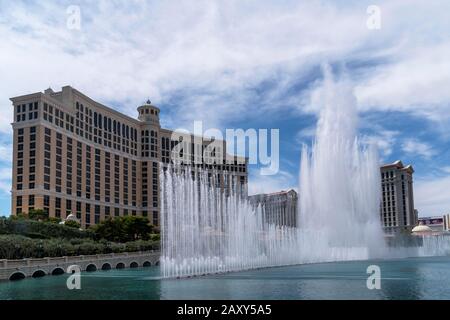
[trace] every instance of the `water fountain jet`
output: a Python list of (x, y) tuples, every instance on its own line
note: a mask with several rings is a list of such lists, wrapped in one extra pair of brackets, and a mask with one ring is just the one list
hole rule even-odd
[(282, 226), (282, 221), (266, 221), (260, 207), (254, 208), (247, 199), (236, 193), (227, 194), (216, 188), (217, 174), (196, 168), (168, 166), (160, 171), (162, 243), (161, 270), (162, 277), (176, 278), (297, 264), (349, 260), (449, 254), (450, 237), (423, 238), (422, 247), (404, 248), (393, 248), (386, 245), (379, 215), (381, 192), (379, 162), (375, 146), (362, 146), (358, 141), (356, 132), (358, 121), (356, 102), (351, 86), (346, 81), (334, 82), (330, 70), (324, 67), (323, 103), (317, 125), (316, 136), (311, 149), (303, 145), (300, 169), (300, 204), (297, 217), (298, 227)]

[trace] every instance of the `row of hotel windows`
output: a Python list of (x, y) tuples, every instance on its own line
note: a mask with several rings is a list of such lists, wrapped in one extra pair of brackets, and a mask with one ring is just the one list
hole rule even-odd
[(381, 178), (384, 179), (391, 179), (395, 177), (395, 175), (394, 171), (389, 171), (387, 172), (382, 172), (381, 174)]
[(150, 109), (150, 111), (147, 107), (146, 109), (141, 109), (139, 113), (140, 115), (149, 114), (149, 113), (153, 115), (154, 113), (154, 115), (158, 115), (158, 111), (156, 110)]
[(75, 134), (95, 143), (120, 151), (137, 156), (138, 145), (137, 129), (103, 115), (86, 107), (82, 104), (76, 102), (76, 115), (75, 117), (49, 104), (44, 103), (43, 108), (43, 119), (70, 132)]
[(142, 157), (150, 157), (154, 158), (158, 157), (158, 134), (156, 131), (152, 130), (143, 130), (141, 133), (141, 143), (142, 147), (141, 154)]
[[(124, 216), (131, 215), (136, 216), (139, 212), (136, 210), (131, 210), (114, 207), (97, 205), (93, 205), (79, 201), (74, 201), (76, 208), (75, 212), (78, 219), (81, 220), (84, 212), (84, 221), (88, 227), (91, 223), (92, 208), (94, 215), (94, 223), (97, 224), (100, 222), (101, 213), (103, 212), (105, 218), (113, 216), (117, 217), (122, 215)], [(61, 204), (64, 199), (55, 196), (54, 216), (61, 219), (61, 211), (62, 209)], [(50, 201), (51, 197), (47, 195), (43, 195), (43, 210), (48, 213), (50, 212)], [(23, 196), (16, 196), (16, 214), (22, 213), (23, 203)], [(72, 213), (72, 199), (66, 199), (65, 202), (66, 213), (64, 218)], [(28, 211), (34, 210), (35, 202), (35, 195), (28, 195)], [(152, 221), (153, 225), (158, 225), (158, 211), (152, 211)], [(139, 211), (140, 214), (145, 217), (149, 217), (149, 211)]]
[[(111, 155), (108, 151), (104, 153), (104, 160), (100, 149), (92, 148), (88, 145), (84, 145), (80, 142), (76, 140), (76, 193), (78, 198), (83, 196), (82, 184), (83, 170), (83, 148), (85, 153), (84, 166), (85, 188), (84, 193), (85, 199), (91, 199), (91, 187), (94, 186), (94, 199), (101, 202), (101, 187), (104, 186), (104, 202), (112, 202), (111, 193)], [(114, 194), (114, 203), (120, 204), (120, 177), (122, 172), (124, 178), (123, 182), (122, 203), (129, 206), (129, 159), (118, 155), (114, 155), (114, 175), (115, 179)], [(50, 191), (51, 151), (51, 130), (45, 127), (45, 143), (44, 147), (45, 151), (44, 158), (44, 188)], [(72, 169), (73, 147), (73, 141), (70, 137), (66, 137), (67, 156), (66, 169), (66, 193), (72, 195), (72, 179), (73, 173)], [(61, 192), (61, 174), (62, 134), (56, 133), (56, 169), (55, 192)], [(136, 199), (137, 161), (131, 160), (131, 202), (132, 206), (137, 206)], [(92, 185), (91, 173), (92, 155), (92, 149), (94, 149), (94, 184)], [(104, 165), (105, 173), (102, 180), (101, 173), (101, 165), (104, 161)], [(123, 172), (120, 171), (120, 161), (122, 158)]]
[(406, 182), (402, 181), (402, 195), (403, 213), (403, 217), (405, 225), (407, 224), (407, 214), (406, 207), (407, 209), (406, 202), (406, 192), (405, 183)]
[[(44, 103), (43, 110), (43, 119), (59, 127), (84, 138), (95, 143), (102, 144), (110, 148), (137, 156), (137, 131), (136, 129), (105, 116), (90, 109), (77, 102), (76, 105), (76, 122), (74, 117), (51, 105)], [(158, 158), (158, 132), (151, 130), (145, 130), (141, 132), (141, 140), (142, 146), (141, 157)], [(213, 165), (206, 164), (200, 159), (194, 159), (195, 154), (191, 154), (191, 160), (201, 161), (204, 167), (210, 169), (215, 168), (219, 170), (225, 170), (237, 172), (245, 172), (246, 168), (245, 164), (238, 164), (236, 160), (234, 165), (225, 164), (225, 159), (222, 166), (217, 164)], [(162, 145), (162, 159), (163, 163), (170, 163), (170, 151), (180, 142), (171, 140), (166, 137), (162, 137), (161, 141)], [(38, 118), (38, 102), (29, 103), (29, 120)], [(26, 104), (16, 106), (18, 121), (25, 121)], [(195, 147), (200, 148), (200, 145), (195, 145), (191, 142), (191, 151)], [(215, 150), (212, 150), (211, 157), (215, 157)], [(202, 156), (206, 146), (202, 144)], [(187, 150), (187, 146), (181, 150)]]
[[(383, 195), (383, 209), (382, 213), (383, 219), (383, 226), (397, 226), (396, 213), (395, 188), (394, 183), (384, 183), (382, 187)], [(393, 177), (393, 173), (386, 172), (386, 178)], [(382, 178), (385, 179), (384, 173), (382, 173)]]
[[(83, 162), (84, 166), (85, 186), (84, 195), (86, 199), (91, 199), (91, 187), (94, 187), (94, 197), (96, 201), (101, 201), (101, 188), (103, 185), (104, 191), (104, 202), (112, 202), (111, 193), (111, 153), (105, 152), (103, 157), (100, 149), (94, 148), (94, 183), (92, 186), (91, 175), (91, 164), (92, 156), (91, 152), (93, 148), (80, 142), (75, 140), (76, 146), (76, 193), (77, 197), (83, 197), (82, 183), (83, 171)], [(118, 204), (137, 206), (136, 192), (137, 188), (137, 161), (114, 155), (114, 202)], [(55, 178), (54, 187), (55, 192), (62, 193), (63, 159), (63, 134), (56, 132), (56, 144), (52, 145), (52, 130), (48, 128), (44, 128), (44, 190), (51, 190), (51, 173), (53, 170)], [(66, 185), (65, 193), (71, 196), (73, 183), (73, 139), (64, 135), (64, 140), (66, 148), (66, 162), (64, 167), (66, 172)], [(29, 189), (35, 189), (36, 139), (36, 127), (29, 127), (29, 138), (30, 142), (29, 151), (29, 161), (28, 165), (29, 175)], [(18, 133), (17, 174), (17, 190), (23, 190), (24, 156), (24, 128), (19, 128)], [(153, 179), (153, 206), (157, 208), (158, 204), (157, 174), (158, 175), (157, 163), (155, 162), (152, 169)], [(131, 204), (129, 201), (129, 163), (131, 163)], [(120, 176), (124, 177), (122, 185), (122, 201), (121, 203), (120, 182)], [(105, 174), (101, 177), (101, 166), (104, 161), (104, 166)], [(54, 148), (54, 158), (56, 162), (52, 165), (52, 147)], [(145, 182), (147, 178), (147, 172), (143, 177)], [(121, 162), (123, 168), (121, 172), (120, 167)], [(83, 160), (83, 151), (84, 150), (85, 157)]]
[[(143, 162), (142, 165), (142, 207), (146, 208), (147, 206), (148, 208), (149, 199), (148, 194), (148, 169), (147, 162)], [(152, 162), (152, 193), (153, 207), (158, 207), (158, 189), (159, 191), (158, 182), (158, 165), (156, 162)]]
[(92, 130), (94, 134), (93, 142), (101, 144), (108, 147), (137, 156), (137, 144), (138, 140), (137, 133), (137, 129), (108, 117), (89, 108), (78, 102), (76, 102), (76, 115), (79, 122), (80, 131), (79, 134), (83, 137), (83, 122), (84, 124), (84, 130), (89, 131), (88, 139), (92, 141)]
[[(161, 137), (161, 157), (163, 163), (167, 164), (171, 162), (171, 150), (180, 143), (183, 143), (180, 147), (180, 158), (183, 158), (184, 154), (184, 150), (196, 151), (185, 155), (193, 163), (198, 167), (201, 167), (207, 169), (212, 169), (244, 173), (246, 172), (246, 163), (240, 163), (236, 160), (234, 160), (234, 164), (227, 163), (227, 160), (223, 158), (222, 150), (216, 150), (216, 148), (210, 151), (205, 151), (207, 146), (198, 144), (190, 143), (190, 150), (188, 150), (188, 142), (185, 141), (181, 142), (173, 140), (167, 137)], [(207, 164), (209, 163), (213, 163), (212, 159), (218, 160), (214, 158), (222, 159), (222, 164)], [(200, 153), (200, 157), (196, 156)]]
[(29, 155), (28, 164), (24, 164), (24, 128), (18, 129), (17, 140), (17, 173), (16, 178), (17, 182), (16, 186), (17, 190), (23, 190), (24, 188), (23, 183), (24, 179), (24, 166), (28, 167), (28, 184), (28, 188), (31, 189), (35, 188), (36, 174), (36, 127), (29, 127), (29, 146), (28, 151)]
[[(54, 189), (57, 193), (61, 193), (63, 188), (62, 184), (63, 168), (62, 158), (63, 148), (63, 134), (56, 132), (55, 157), (56, 164), (52, 165), (52, 130), (48, 128), (44, 128), (44, 190), (51, 190), (51, 173), (54, 169), (55, 182)], [(76, 141), (77, 148), (76, 161), (76, 193), (77, 197), (83, 197), (82, 182), (83, 170), (83, 149), (85, 149), (85, 190), (84, 197), (91, 200), (91, 147), (80, 142)], [(28, 165), (29, 175), (29, 189), (35, 188), (36, 173), (36, 127), (30, 127), (29, 130), (29, 161)], [(66, 161), (65, 165), (66, 175), (66, 184), (65, 193), (72, 196), (73, 178), (73, 139), (64, 135), (66, 150)], [(17, 179), (17, 190), (23, 190), (24, 155), (23, 153), (24, 147), (24, 128), (19, 128), (18, 134)], [(97, 202), (101, 200), (100, 190), (103, 180), (100, 182), (100, 174), (102, 159), (100, 149), (95, 148), (94, 177), (94, 197)], [(111, 195), (111, 153), (105, 152), (104, 160), (105, 164), (104, 185), (104, 202), (112, 202)], [(114, 154), (114, 203), (120, 204), (120, 156)], [(152, 176), (152, 195), (153, 207), (158, 207), (158, 183), (157, 179), (158, 173), (157, 163), (153, 161)], [(131, 160), (131, 204), (136, 207), (136, 183), (137, 161)], [(142, 161), (143, 195), (143, 207), (147, 207), (148, 197), (147, 163)], [(123, 181), (122, 204), (129, 205), (129, 183), (127, 178)], [(129, 159), (123, 157), (123, 177), (129, 177)], [(245, 177), (241, 177), (241, 184), (245, 184)]]
[[(16, 108), (16, 122), (20, 122), (29, 120), (33, 120), (38, 118), (38, 102), (32, 102), (32, 103), (17, 105)], [(28, 109), (27, 107), (28, 104)]]
[[(396, 177), (395, 172), (393, 171), (390, 171), (386, 172), (382, 172), (381, 175), (382, 179), (392, 179)], [(404, 180), (405, 179), (405, 175), (403, 174), (401, 174), (401, 180)]]
[[(391, 199), (387, 198), (383, 195), (383, 212), (382, 210), (384, 223), (386, 225), (396, 225), (396, 203), (394, 195), (394, 184), (386, 184), (386, 188), (389, 194), (390, 192), (392, 195)], [(402, 181), (402, 213), (404, 225), (407, 225), (407, 216), (406, 195), (406, 190), (405, 183), (406, 182)], [(389, 190), (392, 190), (391, 193)], [(384, 191), (384, 185), (383, 188)]]

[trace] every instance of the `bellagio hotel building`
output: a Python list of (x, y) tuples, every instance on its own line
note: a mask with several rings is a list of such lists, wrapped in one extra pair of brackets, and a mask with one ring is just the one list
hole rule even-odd
[[(161, 128), (159, 119), (160, 110), (149, 102), (138, 107), (138, 119), (133, 118), (100, 104), (72, 87), (66, 86), (58, 92), (48, 89), (43, 93), (35, 93), (11, 98), (14, 108), (14, 121), (12, 125), (14, 131), (12, 195), (12, 214), (26, 213), (32, 209), (42, 209), (48, 212), (50, 216), (63, 219), (72, 213), (76, 215), (84, 228), (99, 222), (108, 217), (134, 215), (147, 217), (152, 224), (159, 225), (161, 201), (159, 181), (160, 167), (166, 168), (172, 161), (172, 149), (180, 143), (193, 146), (184, 150), (205, 149), (213, 140), (201, 139), (199, 145), (193, 145), (199, 140), (189, 134), (174, 137), (173, 131)], [(248, 174), (246, 158), (235, 157), (227, 155), (225, 142), (221, 141), (223, 149), (216, 151), (224, 155), (223, 161), (211, 163), (203, 159), (193, 166), (215, 173), (219, 178), (221, 189), (228, 190), (238, 187), (246, 194)]]

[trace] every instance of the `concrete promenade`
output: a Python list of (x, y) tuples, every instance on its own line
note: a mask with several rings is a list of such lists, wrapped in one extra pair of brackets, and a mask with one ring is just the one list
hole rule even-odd
[(56, 275), (66, 273), (69, 266), (76, 265), (80, 267), (82, 271), (90, 271), (116, 269), (128, 268), (145, 267), (159, 265), (160, 251), (147, 251), (145, 252), (115, 253), (107, 254), (59, 257), (49, 258), (13, 260), (0, 260), (0, 280), (16, 280), (28, 277), (40, 277), (48, 275)]

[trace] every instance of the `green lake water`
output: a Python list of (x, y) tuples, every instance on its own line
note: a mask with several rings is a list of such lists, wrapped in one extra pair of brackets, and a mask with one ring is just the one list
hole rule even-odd
[[(66, 286), (67, 275), (30, 278), (18, 281), (0, 281), (0, 299), (84, 299), (88, 300), (105, 299), (450, 299), (450, 257), (433, 257), (431, 258), (413, 258), (393, 260), (363, 261), (313, 264), (272, 268), (185, 279), (160, 279), (159, 274), (159, 267), (113, 270), (81, 274), (81, 290), (68, 290)], [(368, 276), (366, 270), (369, 265), (379, 265), (381, 272), (381, 289), (368, 290), (366, 283)]]

